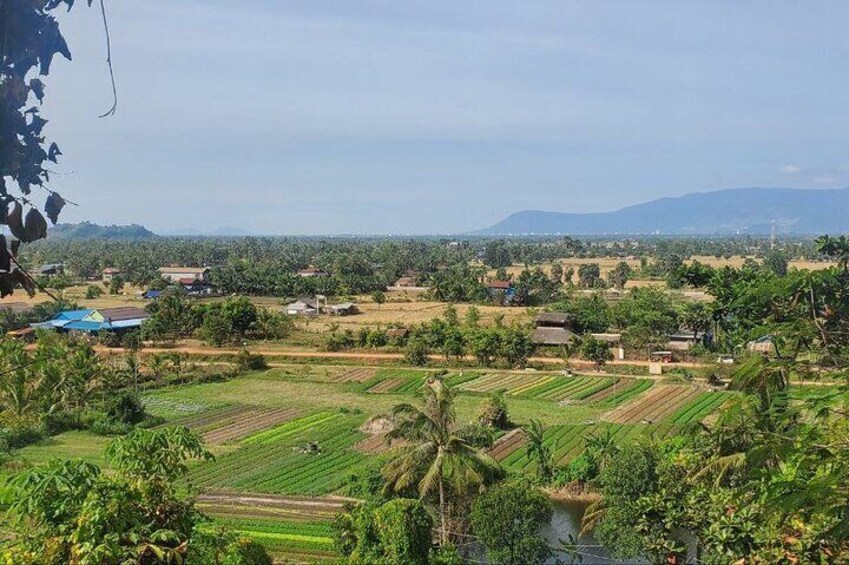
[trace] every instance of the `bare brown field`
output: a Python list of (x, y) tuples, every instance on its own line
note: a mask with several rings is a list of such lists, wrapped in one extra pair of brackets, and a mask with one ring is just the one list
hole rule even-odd
[(604, 420), (619, 423), (639, 423), (645, 421), (656, 422), (673, 413), (688, 402), (700, 394), (701, 390), (695, 387), (676, 385), (657, 385), (630, 401), (616, 408), (603, 416)]
[(366, 438), (356, 443), (351, 447), (358, 452), (369, 454), (380, 454), (405, 444), (404, 440), (396, 439), (392, 440), (391, 444), (386, 442), (385, 434), (377, 434)]
[[(373, 302), (370, 297), (363, 296), (355, 298), (360, 314), (342, 317), (320, 316), (313, 318), (302, 318), (302, 327), (308, 332), (325, 332), (333, 325), (337, 325), (342, 329), (350, 328), (354, 330), (363, 326), (389, 326), (390, 324), (408, 327), (428, 321), (443, 314), (447, 304), (442, 302), (430, 301), (392, 302), (391, 297), (395, 292), (388, 292), (389, 300), (381, 306)], [(530, 322), (530, 316), (526, 308), (483, 305), (474, 305), (481, 314), (481, 325), (493, 325), (497, 316), (503, 315), (505, 324)], [(468, 304), (455, 304), (458, 315), (462, 320), (472, 305)]]
[(295, 418), (300, 413), (297, 409), (285, 408), (263, 408), (247, 405), (238, 405), (215, 410), (178, 420), (168, 425), (180, 425), (185, 426), (201, 435), (205, 442), (211, 445), (219, 445), (245, 437), (255, 432)]
[(204, 433), (202, 437), (208, 444), (217, 445), (240, 439), (260, 430), (272, 427), (295, 418), (300, 414), (300, 410), (283, 408), (281, 409), (261, 409), (253, 410), (241, 416), (237, 419), (229, 422), (225, 425)]
[(197, 504), (200, 509), (209, 515), (233, 518), (270, 518), (310, 521), (333, 520), (351, 499), (331, 496), (315, 498), (300, 496), (280, 496), (267, 494), (233, 493), (225, 491), (208, 491), (198, 496)]
[(382, 381), (377, 384), (369, 389), (368, 390), (369, 393), (380, 393), (389, 392), (393, 390), (406, 382), (406, 379), (402, 378), (391, 378)]
[(526, 439), (522, 430), (518, 428), (509, 432), (497, 440), (489, 450), (488, 454), (496, 460), (501, 461), (520, 448), (524, 445)]
[(375, 376), (377, 369), (373, 368), (357, 368), (355, 369), (349, 370), (336, 376), (329, 381), (334, 382), (355, 382), (362, 383), (369, 380)]
[[(727, 259), (722, 257), (718, 258), (711, 256), (693, 256), (690, 260), (697, 260), (702, 263), (715, 267), (721, 267), (728, 266), (738, 268), (742, 266), (746, 259), (751, 259), (759, 262), (761, 261), (753, 256), (733, 256)], [(797, 260), (789, 261), (789, 267), (798, 269), (819, 270), (835, 266), (835, 262)]]

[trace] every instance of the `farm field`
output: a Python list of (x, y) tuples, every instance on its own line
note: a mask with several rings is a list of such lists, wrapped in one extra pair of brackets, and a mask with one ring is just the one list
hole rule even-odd
[(644, 422), (651, 423), (657, 422), (674, 413), (700, 394), (699, 389), (690, 386), (670, 385), (656, 385), (647, 392), (634, 397), (631, 401), (621, 405), (605, 415), (604, 419), (611, 422), (626, 424), (631, 424)]
[(349, 499), (337, 497), (292, 497), (211, 491), (200, 496), (196, 507), (213, 518), (216, 525), (225, 525), (240, 533), (263, 543), (272, 553), (285, 556), (289, 559), (312, 561), (327, 559), (334, 556), (332, 523), (336, 514), (342, 510)]
[[(203, 492), (198, 507), (213, 518), (212, 524), (225, 524), (265, 545), (274, 555), (298, 562), (324, 562), (334, 557), (332, 519), (345, 502), (344, 487), (350, 475), (374, 465), (388, 449), (380, 432), (370, 435), (362, 431), (363, 423), (373, 416), (386, 414), (397, 402), (416, 402), (418, 389), (434, 371), (396, 367), (375, 368), (316, 364), (287, 366), (246, 374), (228, 381), (181, 385), (148, 392), (143, 397), (149, 412), (167, 419), (166, 425), (183, 424), (203, 435), (217, 459), (192, 464), (188, 481)], [(473, 421), (487, 391), (506, 388), (510, 418), (520, 426), (538, 418), (545, 428), (544, 438), (558, 462), (565, 463), (581, 452), (588, 438), (609, 432), (617, 443), (652, 436), (666, 436), (715, 412), (730, 394), (708, 392), (692, 386), (662, 384), (646, 379), (506, 371), (459, 371), (445, 375), (446, 381), (459, 389), (456, 402), (458, 422)], [(81, 432), (68, 432), (21, 450), (22, 459), (37, 464), (55, 456), (78, 455), (108, 468), (101, 454), (108, 439)], [(526, 451), (524, 433), (517, 429), (503, 434), (488, 452), (511, 472), (525, 472), (533, 468)]]
[(475, 379), (462, 383), (459, 388), (464, 391), (474, 393), (489, 393), (503, 390), (508, 396), (518, 396), (556, 402), (586, 400), (599, 394), (618, 383), (620, 379), (612, 377), (596, 376), (581, 376), (567, 377), (549, 374), (525, 373), (489, 373)]

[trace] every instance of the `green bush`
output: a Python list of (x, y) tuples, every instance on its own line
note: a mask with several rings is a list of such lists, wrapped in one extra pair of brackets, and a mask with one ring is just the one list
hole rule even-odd
[(86, 287), (85, 298), (90, 300), (98, 298), (103, 294), (103, 290), (100, 286), (96, 285), (89, 285)]
[(81, 410), (60, 410), (58, 411), (49, 413), (44, 416), (44, 423), (47, 434), (52, 436), (57, 435), (66, 431), (87, 429), (88, 425), (86, 421), (86, 412)]
[(142, 422), (145, 418), (145, 409), (140, 397), (134, 392), (127, 391), (116, 394), (108, 403), (106, 413), (108, 417), (112, 421), (129, 425), (134, 425)]
[(11, 448), (19, 448), (39, 441), (47, 436), (47, 430), (43, 421), (36, 416), (5, 414), (0, 422), (0, 442)]
[(243, 349), (238, 353), (236, 361), (239, 369), (243, 371), (248, 371), (263, 370), (269, 368), (265, 357), (261, 354), (253, 354), (248, 351)]

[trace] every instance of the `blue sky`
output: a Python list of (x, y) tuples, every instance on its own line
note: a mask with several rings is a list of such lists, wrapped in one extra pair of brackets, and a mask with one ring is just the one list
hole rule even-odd
[(655, 198), (715, 189), (752, 186), (826, 188), (849, 186), (849, 73), (848, 3), (842, 2), (697, 2), (431, 1), (425, 2), (156, 0), (107, 3), (119, 97), (117, 116), (96, 119), (111, 103), (99, 11), (80, 2), (70, 14), (59, 17), (75, 61), (56, 61), (48, 82), (48, 133), (65, 152), (52, 187), (82, 206), (68, 209), (64, 221), (88, 219), (102, 223), (142, 223), (157, 231), (234, 226), (268, 234), (395, 233), (454, 233), (484, 227), (517, 210), (604, 211)]

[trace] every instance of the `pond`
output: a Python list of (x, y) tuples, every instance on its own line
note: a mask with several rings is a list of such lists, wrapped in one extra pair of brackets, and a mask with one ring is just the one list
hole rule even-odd
[(614, 565), (648, 563), (647, 561), (636, 561), (632, 559), (624, 561), (611, 558), (608, 551), (590, 534), (579, 536), (581, 528), (581, 521), (589, 503), (582, 501), (554, 501), (553, 506), (554, 513), (550, 525), (544, 528), (542, 532), (551, 547), (558, 547), (562, 545), (560, 539), (568, 542), (571, 535), (577, 544), (576, 551), (580, 553), (580, 559), (566, 551), (559, 552), (550, 560), (551, 564), (558, 563), (588, 565)]

